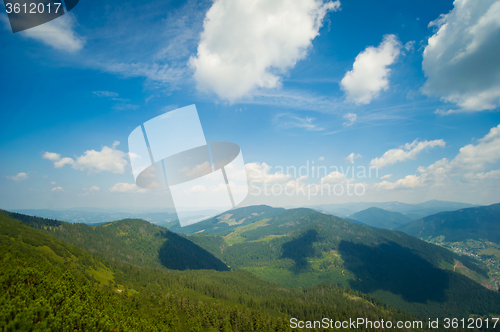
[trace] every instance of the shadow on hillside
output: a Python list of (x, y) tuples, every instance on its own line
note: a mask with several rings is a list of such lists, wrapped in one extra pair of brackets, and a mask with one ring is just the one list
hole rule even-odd
[(444, 302), (446, 298), (445, 291), (449, 286), (449, 278), (446, 272), (434, 266), (409, 250), (393, 242), (385, 243), (375, 247), (345, 241), (341, 241), (338, 247), (346, 268), (354, 274), (358, 280), (350, 280), (350, 287), (365, 293), (369, 293), (378, 290), (388, 291), (402, 296), (405, 301), (423, 303), (429, 301)]
[(219, 271), (229, 271), (229, 268), (225, 264), (210, 253), (192, 242), (170, 231), (166, 231), (160, 235), (166, 239), (158, 251), (158, 257), (162, 265), (168, 269), (179, 270), (188, 270), (211, 269)]
[(299, 237), (283, 244), (282, 247), (282, 258), (289, 258), (293, 260), (295, 264), (294, 271), (297, 273), (310, 267), (310, 265), (308, 261), (308, 257), (315, 257), (315, 250), (313, 247), (313, 243), (319, 241), (318, 234), (316, 230), (309, 230)]

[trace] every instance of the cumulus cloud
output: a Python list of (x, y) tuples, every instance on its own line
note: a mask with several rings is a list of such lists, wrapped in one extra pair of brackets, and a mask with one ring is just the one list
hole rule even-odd
[(340, 84), (342, 89), (346, 94), (346, 99), (357, 104), (366, 104), (370, 103), (372, 99), (376, 98), (382, 90), (387, 90), (389, 86), (389, 82), (388, 78), (390, 71), (388, 67), (394, 63), (400, 53), (402, 45), (395, 35), (385, 35), (381, 44), (377, 47), (368, 47), (356, 57), (353, 65), (353, 69), (347, 72)]
[(387, 174), (381, 177), (382, 181), (383, 180), (391, 178), (393, 175), (394, 174)]
[(290, 174), (284, 174), (283, 170), (273, 173), (270, 172), (272, 167), (263, 162), (264, 163), (247, 163), (245, 166), (248, 176), (248, 180), (253, 183), (282, 183), (287, 181), (293, 176)]
[(54, 162), (59, 160), (61, 159), (61, 155), (56, 153), (49, 152), (45, 152), (43, 156), (41, 157), (44, 159), (46, 159)]
[(407, 175), (405, 178), (397, 180), (397, 181), (393, 183), (386, 181), (380, 182), (382, 183), (376, 183), (375, 186), (377, 188), (392, 190), (392, 189), (407, 188), (414, 188), (419, 187), (423, 185), (423, 180), (421, 177), (414, 175)]
[(343, 118), (347, 120), (347, 121), (342, 124), (347, 127), (353, 125), (354, 123), (357, 119), (357, 115), (354, 113), (348, 113), (344, 115)]
[(326, 159), (322, 156), (321, 155), (318, 159), (318, 161), (323, 161)]
[(355, 159), (363, 157), (359, 154), (351, 153), (350, 155), (345, 158), (345, 160), (349, 163), (353, 164)]
[(195, 71), (194, 76), (200, 89), (214, 92), (221, 98), (232, 101), (247, 95), (256, 88), (275, 88), (280, 86), (280, 74), (285, 72), (306, 56), (313, 39), (318, 35), (324, 17), (329, 10), (339, 10), (340, 5), (339, 1), (325, 3), (319, 0), (277, 0), (272, 2), (264, 0), (249, 1), (241, 0), (216, 0), (206, 14), (203, 30), (195, 57), (191, 57), (190, 62)]
[(420, 173), (429, 174), (442, 176), (447, 175), (453, 176), (467, 174), (470, 172), (481, 171), (488, 165), (496, 163), (500, 158), (500, 124), (498, 126), (491, 128), (489, 133), (479, 140), (477, 144), (469, 144), (461, 148), (455, 158), (450, 161), (444, 158), (427, 167), (419, 167), (418, 170)]
[(407, 143), (399, 148), (395, 149), (391, 149), (385, 152), (381, 157), (375, 158), (371, 160), (370, 165), (380, 168), (387, 166), (410, 159), (415, 159), (418, 154), (423, 151), (437, 146), (440, 147), (445, 147), (446, 144), (444, 140), (440, 139), (439, 140), (425, 141), (420, 142), (416, 140), (411, 143)]
[(10, 176), (5, 177), (7, 178), (17, 182), (23, 181), (27, 179), (28, 179), (28, 174), (24, 172), (19, 172), (18, 174)]
[(74, 160), (72, 158), (66, 157), (59, 160), (55, 161), (54, 162), (54, 167), (57, 168), (61, 168), (68, 164), (71, 165), (75, 164), (74, 163)]
[(95, 172), (108, 171), (114, 173), (123, 174), (128, 163), (128, 154), (115, 148), (121, 143), (116, 140), (111, 147), (106, 146), (102, 147), (101, 151), (91, 150), (84, 151), (84, 154), (74, 159), (67, 157), (61, 158), (61, 155), (53, 152), (45, 152), (42, 158), (52, 161), (55, 168), (61, 168), (67, 165), (72, 165), (73, 168), (77, 170)]
[(387, 189), (406, 188), (411, 188), (423, 186), (440, 186), (447, 188), (457, 181), (481, 182), (486, 185), (486, 181), (496, 180), (500, 178), (500, 170), (483, 171), (490, 165), (493, 165), (500, 160), (500, 125), (492, 128), (489, 133), (479, 140), (477, 144), (469, 144), (461, 148), (455, 158), (450, 161), (446, 158), (441, 159), (426, 167), (422, 166), (418, 167), (417, 171), (421, 175), (409, 175), (404, 178), (392, 183), (385, 181), (373, 185), (377, 188)]
[(77, 34), (74, 30), (74, 26), (76, 25), (76, 19), (73, 14), (68, 13), (58, 18), (43, 24), (20, 32), (24, 36), (37, 40), (56, 49), (72, 53), (81, 50), (85, 43), (85, 39)]
[(54, 192), (62, 192), (64, 191), (62, 187), (60, 186), (59, 186), (52, 188), (51, 191)]
[(110, 188), (109, 190), (110, 192), (121, 193), (145, 193), (147, 189), (142, 189), (135, 184), (132, 184), (120, 182), (121, 183), (117, 183)]
[(498, 58), (500, 51), (500, 0), (469, 1), (465, 0), (455, 0), (453, 9), (447, 15), (442, 15), (436, 20), (431, 22), (429, 26), (438, 28), (435, 34), (429, 38), (428, 43), (424, 51), (422, 64), (427, 80), (423, 87), (423, 92), (428, 95), (440, 97), (442, 101), (458, 104), (458, 109), (445, 110), (441, 109), (436, 112), (440, 114), (448, 114), (456, 112), (471, 111), (493, 110), (500, 106), (500, 62)]
[(287, 129), (295, 128), (299, 128), (304, 129), (308, 131), (321, 131), (325, 129), (314, 123), (315, 118), (311, 117), (307, 117), (303, 118), (287, 113), (278, 114), (278, 115), (274, 118), (274, 122), (278, 128)]
[(347, 183), (350, 181), (354, 181), (354, 179), (349, 179), (342, 173), (338, 171), (334, 171), (323, 177), (321, 178), (321, 182), (322, 184), (339, 183)]

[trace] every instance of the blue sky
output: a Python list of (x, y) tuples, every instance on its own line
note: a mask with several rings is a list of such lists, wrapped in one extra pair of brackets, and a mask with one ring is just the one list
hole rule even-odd
[[(68, 15), (24, 32), (13, 34), (4, 13), (0, 18), (1, 113), (0, 152), (0, 209), (36, 208), (121, 207), (159, 208), (173, 205), (167, 193), (140, 189), (133, 183), (126, 139), (135, 127), (167, 111), (195, 103), (207, 141), (227, 141), (240, 145), (252, 187), (244, 204), (309, 205), (358, 201), (400, 201), (414, 203), (437, 199), (483, 204), (499, 202), (500, 166), (500, 60), (500, 1), (492, 1), (337, 1), (240, 1), (218, 0), (214, 2), (119, 1), (113, 4), (89, 0), (82, 0)], [(345, 189), (342, 194), (311, 195), (324, 185)], [(294, 195), (265, 194), (264, 187), (289, 188)], [(281, 171), (308, 165), (310, 170), (306, 177)], [(358, 176), (358, 170), (378, 167), (378, 176)], [(326, 166), (327, 172), (316, 177), (312, 171), (313, 166)], [(348, 186), (358, 185), (358, 194), (347, 195)], [(306, 191), (295, 191), (303, 185)]]

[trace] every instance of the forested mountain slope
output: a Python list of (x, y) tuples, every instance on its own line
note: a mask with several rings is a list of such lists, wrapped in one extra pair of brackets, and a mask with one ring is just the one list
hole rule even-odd
[(154, 268), (165, 267), (178, 270), (193, 269), (213, 269), (221, 271), (230, 269), (208, 252), (190, 241), (164, 228), (139, 219), (127, 219), (94, 226), (83, 224), (76, 224), (6, 212), (9, 215), (34, 228), (43, 230), (69, 243), (74, 244), (106, 259), (122, 261), (143, 267), (150, 267)]
[[(425, 242), (402, 233), (355, 224), (346, 220), (307, 209), (291, 209), (246, 225), (232, 228), (218, 234), (198, 234), (187, 237), (212, 253), (233, 269), (245, 269), (265, 279), (290, 287), (305, 287), (323, 283), (339, 283), (376, 296), (384, 302), (406, 311), (424, 316), (460, 316), (472, 314), (500, 313), (500, 294), (488, 290), (465, 276), (455, 272), (457, 264), (463, 267), (463, 272), (476, 280), (487, 279), (487, 269), (483, 264), (468, 257), (460, 256), (446, 249)], [(240, 220), (230, 215), (225, 217), (235, 225)]]
[(443, 212), (426, 217), (412, 222), (398, 229), (417, 238), (435, 238), (443, 235), (446, 242), (453, 242), (464, 241), (469, 239), (478, 240), (488, 240), (496, 243), (500, 243), (500, 204), (493, 204), (493, 205), (469, 208), (448, 212)]
[(141, 268), (126, 263), (103, 260), (88, 252), (51, 236), (44, 232), (30, 228), (0, 212), (0, 257), (2, 264), (0, 271), (0, 329), (7, 331), (59, 330), (118, 331), (291, 331), (288, 321), (289, 317), (299, 317), (304, 320), (312, 320), (324, 317), (341, 320), (357, 317), (390, 320), (416, 320), (417, 318), (387, 307), (371, 296), (330, 285), (322, 285), (307, 289), (289, 289), (257, 278), (245, 271), (218, 272), (213, 270), (185, 271), (174, 271), (162, 269)]

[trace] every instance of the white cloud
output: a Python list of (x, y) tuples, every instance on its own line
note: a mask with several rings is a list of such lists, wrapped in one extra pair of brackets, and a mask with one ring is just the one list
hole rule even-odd
[(422, 91), (428, 95), (439, 96), (443, 101), (457, 104), (459, 108), (454, 110), (437, 110), (436, 113), (443, 114), (449, 114), (454, 112), (492, 110), (500, 107), (500, 62), (498, 58), (500, 51), (500, 0), (469, 1), (465, 0), (455, 0), (453, 10), (429, 24), (438, 28), (434, 35), (430, 37), (424, 52), (422, 66), (427, 79)]
[(43, 156), (41, 157), (44, 159), (46, 159), (54, 162), (59, 160), (61, 159), (61, 155), (56, 153), (49, 152), (45, 152)]
[(97, 186), (93, 186), (88, 190), (93, 191), (100, 191), (100, 188)]
[(476, 174), (472, 173), (469, 173), (464, 176), (464, 178), (469, 180), (476, 181), (492, 180), (496, 180), (500, 179), (500, 170), (491, 170), (493, 171), (485, 172), (481, 172)]
[(445, 147), (446, 144), (444, 140), (440, 139), (438, 140), (428, 141), (424, 141), (420, 142), (416, 140), (411, 143), (407, 143), (399, 148), (395, 149), (391, 149), (385, 152), (382, 157), (372, 159), (369, 165), (381, 168), (387, 166), (410, 159), (415, 159), (416, 157), (421, 151), (438, 146), (441, 147)]
[(392, 183), (385, 181), (373, 185), (377, 188), (387, 189), (406, 188), (410, 188), (422, 186), (430, 186), (446, 188), (449, 191), (452, 186), (458, 182), (452, 179), (460, 181), (465, 180), (471, 182), (476, 182), (482, 185), (487, 185), (494, 184), (493, 180), (498, 180), (500, 177), (500, 170), (493, 170), (486, 172), (482, 171), (489, 165), (495, 164), (500, 158), (500, 124), (496, 127), (493, 127), (487, 135), (480, 139), (476, 145), (472, 144), (467, 145), (461, 148), (455, 158), (450, 161), (444, 158), (426, 167), (418, 167), (419, 176), (413, 175), (409, 175), (404, 178)]
[(59, 186), (52, 188), (51, 191), (54, 192), (62, 192), (64, 191), (62, 187), (60, 186)]
[(141, 189), (135, 184), (124, 183), (120, 182), (121, 183), (117, 183), (110, 188), (109, 190), (110, 192), (123, 193), (145, 193), (147, 189)]
[(343, 118), (347, 120), (347, 121), (342, 124), (347, 127), (353, 125), (354, 123), (357, 119), (357, 115), (354, 113), (348, 113), (344, 115)]
[(381, 177), (382, 181), (383, 180), (391, 178), (393, 175), (394, 174), (387, 174)]
[(329, 10), (339, 10), (340, 1), (323, 3), (318, 0), (276, 0), (271, 2), (264, 0), (249, 1), (243, 0), (216, 0), (206, 15), (196, 57), (191, 57), (190, 62), (195, 71), (194, 76), (201, 90), (211, 90), (224, 99), (233, 101), (247, 95), (256, 88), (275, 88), (280, 86), (280, 74), (295, 66), (297, 62), (305, 57), (313, 39), (318, 35), (324, 17)]
[(326, 159), (322, 156), (321, 155), (318, 159), (318, 161), (323, 161)]
[(352, 153), (344, 159), (346, 160), (346, 161), (352, 164), (353, 164), (355, 159), (363, 157), (359, 154)]
[(264, 163), (248, 163), (244, 166), (247, 172), (249, 182), (256, 183), (282, 183), (287, 181), (293, 176), (290, 174), (283, 174), (283, 170), (273, 173), (269, 173), (272, 167), (267, 165), (264, 161)]
[(111, 147), (106, 146), (102, 147), (101, 151), (91, 150), (84, 151), (84, 154), (78, 157), (74, 160), (68, 157), (62, 158), (60, 154), (46, 151), (42, 158), (47, 159), (53, 162), (55, 168), (61, 168), (67, 165), (71, 165), (74, 169), (83, 171), (86, 170), (93, 172), (109, 171), (109, 172), (121, 174), (125, 172), (125, 169), (128, 164), (128, 154), (115, 148), (121, 143), (116, 140)]
[(86, 40), (82, 37), (77, 35), (73, 29), (76, 24), (76, 19), (73, 14), (68, 13), (64, 15), (46, 23), (26, 30), (21, 32), (20, 33), (24, 36), (35, 39), (43, 43), (56, 49), (68, 52), (75, 52), (83, 48)]
[(181, 169), (177, 170), (180, 172), (186, 175), (188, 178), (193, 179), (197, 178), (210, 173), (212, 172), (212, 167), (211, 162), (207, 161), (203, 163), (198, 165), (192, 166), (194, 167), (185, 166)]
[(70, 165), (74, 165), (74, 161), (72, 158), (66, 157), (61, 159), (61, 155), (56, 153), (50, 152), (45, 152), (42, 158), (45, 159), (49, 160), (53, 162), (55, 168), (61, 168), (68, 164)]
[(17, 182), (23, 181), (27, 179), (28, 179), (28, 174), (24, 172), (21, 172), (17, 174), (12, 176), (7, 176), (6, 178), (10, 179)]
[(274, 122), (278, 128), (287, 129), (295, 128), (299, 128), (304, 129), (308, 131), (321, 131), (325, 129), (312, 122), (316, 119), (312, 117), (307, 117), (303, 118), (287, 113), (281, 113), (274, 118)]
[(459, 153), (451, 163), (454, 168), (476, 170), (483, 169), (486, 164), (492, 164), (500, 159), (500, 124), (498, 126), (491, 128), (490, 132), (478, 141), (477, 145), (470, 144), (461, 148)]
[[(184, 193), (187, 194), (196, 194), (203, 193), (207, 192), (207, 188), (203, 185), (196, 185), (194, 186), (188, 190), (185, 190)], [(224, 183), (224, 188), (227, 192), (227, 188)]]
[(387, 189), (389, 190), (405, 188), (412, 188), (421, 187), (423, 184), (423, 178), (420, 177), (415, 175), (407, 175), (405, 178), (397, 180), (397, 181), (393, 183), (386, 181), (380, 182), (382, 183), (376, 183), (374, 186), (379, 189)]
[(323, 177), (321, 179), (321, 183), (323, 184), (336, 183), (346, 183), (350, 181), (354, 181), (354, 179), (349, 179), (342, 173), (338, 171), (334, 171)]
[(57, 168), (61, 168), (68, 164), (71, 165), (75, 164), (74, 163), (74, 160), (72, 158), (66, 157), (54, 162), (54, 167)]
[(387, 67), (394, 63), (400, 53), (401, 48), (401, 44), (395, 35), (385, 35), (381, 44), (377, 47), (368, 47), (356, 57), (352, 70), (347, 72), (340, 84), (342, 89), (346, 92), (346, 96), (347, 100), (359, 104), (366, 104), (370, 103), (372, 99), (377, 97), (382, 90), (387, 90), (389, 86), (389, 82), (388, 77), (391, 70)]

